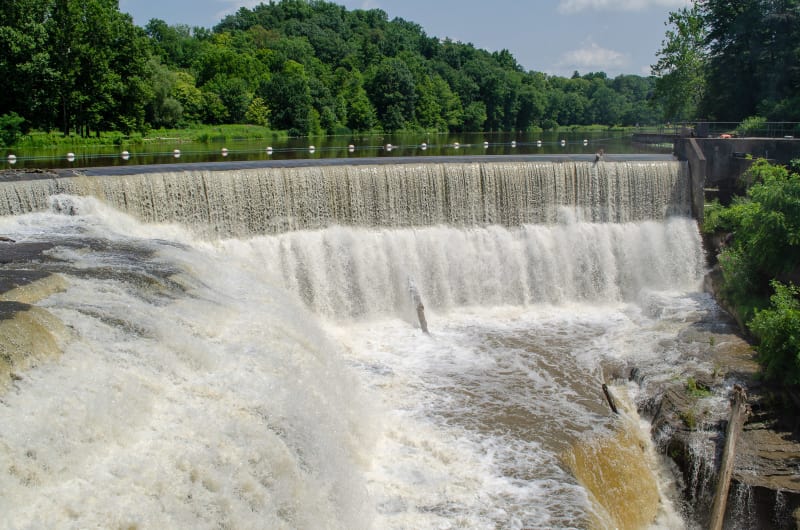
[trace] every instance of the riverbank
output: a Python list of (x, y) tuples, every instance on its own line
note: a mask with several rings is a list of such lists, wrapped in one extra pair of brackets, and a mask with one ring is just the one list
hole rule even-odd
[(685, 508), (701, 524), (707, 523), (723, 445), (729, 410), (728, 400), (735, 384), (747, 389), (750, 414), (739, 437), (726, 520), (738, 520), (736, 528), (800, 529), (800, 426), (793, 403), (782, 391), (763, 381), (755, 350), (742, 333), (741, 328), (716, 295), (720, 272), (712, 269), (705, 281), (705, 290), (718, 300), (720, 312), (700, 319), (679, 339), (695, 344), (697, 368), (669, 382), (651, 382), (636, 368), (631, 370), (631, 378), (647, 389), (643, 393), (651, 397), (639, 405), (640, 413), (651, 418), (653, 438), (663, 452), (671, 458), (680, 470)]

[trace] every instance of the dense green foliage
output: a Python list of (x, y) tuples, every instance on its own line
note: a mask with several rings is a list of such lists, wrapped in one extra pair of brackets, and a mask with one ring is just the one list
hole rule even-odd
[(692, 6), (671, 14), (669, 22), (675, 29), (668, 31), (653, 72), (658, 78), (655, 96), (665, 107), (668, 118), (700, 118), (737, 122), (749, 116), (762, 116), (773, 121), (800, 121), (800, 0), (697, 0)]
[(603, 73), (575, 74), (569, 79), (524, 71), (508, 51), (488, 52), (467, 44), (428, 36), (419, 25), (398, 18), (390, 21), (384, 10), (348, 10), (334, 3), (317, 0), (285, 0), (244, 8), (222, 20), (213, 30), (168, 24), (154, 18), (143, 28), (134, 26), (130, 17), (120, 12), (117, 0), (4, 0), (0, 5), (0, 116), (18, 114), (30, 128), (87, 136), (100, 131), (141, 132), (153, 128), (208, 124), (250, 123), (285, 130), (298, 135), (378, 130), (504, 131), (552, 128), (561, 125), (628, 125), (658, 122), (659, 112), (649, 102), (655, 80), (629, 74), (610, 79)]
[(800, 385), (800, 289), (794, 286), (787, 286), (775, 281), (772, 285), (775, 293), (771, 298), (771, 307), (764, 310), (757, 310), (754, 318), (749, 324), (750, 329), (759, 339), (760, 343), (758, 347), (759, 359), (764, 366), (766, 375), (790, 385)]
[(705, 72), (707, 60), (705, 46), (707, 36), (705, 26), (698, 5), (694, 4), (691, 8), (684, 8), (669, 15), (668, 25), (675, 28), (667, 30), (663, 46), (658, 54), (660, 58), (656, 64), (652, 66), (652, 72), (656, 77), (654, 96), (656, 100), (662, 101), (666, 118), (674, 120), (690, 120), (698, 115), (699, 106), (705, 94)]
[(800, 275), (800, 176), (784, 167), (772, 165), (761, 159), (754, 163), (748, 176), (753, 181), (745, 197), (736, 198), (727, 209), (717, 205), (708, 208), (704, 230), (732, 233), (730, 245), (720, 253), (719, 261), (723, 276), (723, 296), (731, 302), (759, 341), (758, 350), (767, 375), (791, 384), (800, 383), (800, 302), (798, 289), (790, 283)]

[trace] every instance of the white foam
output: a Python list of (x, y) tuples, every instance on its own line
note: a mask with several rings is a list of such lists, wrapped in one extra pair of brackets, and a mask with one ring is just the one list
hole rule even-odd
[[(680, 289), (691, 290), (699, 275), (697, 233), (690, 221), (674, 220), (664, 224), (596, 225), (571, 220), (549, 227), (393, 230), (333, 229), (213, 243), (196, 241), (179, 227), (141, 224), (97, 203), (77, 201), (73, 217), (51, 213), (15, 217), (0, 224), (9, 236), (60, 242), (50, 256), (68, 261), (68, 290), (42, 303), (66, 323), (71, 334), (60, 361), (25, 373), (0, 407), (0, 445), (0, 524), (9, 527), (229, 527), (330, 528), (575, 527), (592, 516), (588, 496), (563, 464), (562, 455), (573, 440), (606, 432), (610, 419), (599, 392), (603, 359), (653, 359), (675, 331), (681, 312), (699, 309)], [(428, 308), (430, 336), (415, 327), (407, 289), (409, 277), (418, 285)], [(111, 250), (91, 250), (90, 240), (116, 243)]]

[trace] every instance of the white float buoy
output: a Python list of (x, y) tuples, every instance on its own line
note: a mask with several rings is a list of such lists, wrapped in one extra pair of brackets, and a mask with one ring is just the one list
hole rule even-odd
[(310, 145), (308, 148), (308, 149), (310, 153), (314, 153), (316, 148), (315, 147), (314, 145)]
[(266, 152), (269, 154), (272, 154), (273, 150), (273, 147), (269, 146), (266, 148)]
[(541, 140), (537, 140), (537, 147), (541, 147), (542, 146), (542, 142)]
[(352, 144), (349, 144), (348, 147), (348, 151), (350, 152), (354, 152), (355, 148), (356, 147)]
[(72, 162), (74, 161), (76, 157), (74, 153), (70, 152), (66, 154), (66, 157), (67, 161)]
[(9, 154), (7, 158), (8, 162), (13, 165), (14, 164), (16, 163), (17, 159), (18, 158), (14, 155), (12, 154)]
[(126, 150), (124, 151), (122, 151), (121, 156), (122, 160), (126, 160), (126, 161), (130, 159), (130, 153)]
[(388, 151), (390, 151), (392, 150), (394, 146), (390, 143), (388, 143), (385, 145), (385, 149)]
[(455, 149), (459, 149), (460, 148), (460, 144), (457, 142), (456, 141), (453, 145)]
[(583, 145), (588, 145), (589, 142), (588, 139), (584, 139), (583, 141)]
[(428, 146), (426, 142), (425, 144), (424, 141), (420, 146), (420, 147), (422, 150), (426, 150)]
[(561, 147), (566, 145), (566, 140), (562, 139), (560, 142)]
[(486, 148), (490, 147), (489, 146), (489, 142), (488, 141), (484, 141), (483, 143), (483, 147)]
[(223, 157), (227, 157), (229, 152), (227, 148), (222, 148), (221, 150), (221, 154)]
[(517, 142), (516, 141), (512, 141), (511, 143), (511, 147), (514, 148), (517, 146)]
[(180, 158), (181, 154), (181, 152), (179, 149), (175, 149), (173, 152), (173, 155), (175, 159)]

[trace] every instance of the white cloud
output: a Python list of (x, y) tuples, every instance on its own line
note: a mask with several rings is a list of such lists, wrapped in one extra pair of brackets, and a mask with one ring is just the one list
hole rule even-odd
[(252, 8), (261, 3), (262, 3), (262, 0), (216, 0), (220, 3), (228, 6), (219, 11), (216, 16), (216, 20), (221, 20), (226, 16), (237, 12), (241, 7)]
[(604, 72), (616, 72), (624, 70), (630, 64), (630, 59), (628, 55), (623, 53), (601, 47), (592, 42), (583, 48), (569, 51), (562, 54), (557, 64), (558, 68), (561, 72), (567, 73), (577, 70), (582, 73), (603, 71)]
[(558, 11), (565, 14), (570, 14), (579, 13), (586, 10), (605, 11), (640, 11), (652, 7), (659, 8), (676, 9), (687, 6), (691, 4), (691, 0), (559, 0)]

